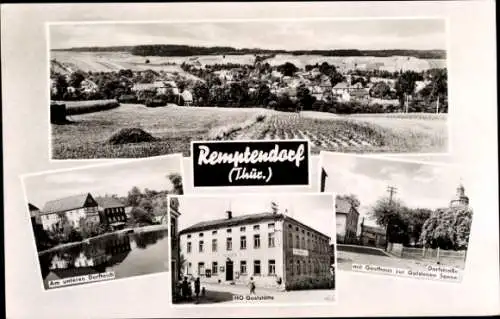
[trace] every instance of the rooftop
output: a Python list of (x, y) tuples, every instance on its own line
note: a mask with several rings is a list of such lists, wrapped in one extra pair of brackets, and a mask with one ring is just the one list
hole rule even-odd
[(337, 198), (335, 202), (335, 210), (336, 214), (347, 214), (350, 212), (351, 208), (351, 204), (347, 200), (343, 199), (339, 199)]
[(184, 229), (179, 232), (179, 235), (201, 231), (226, 227), (231, 227), (240, 225), (244, 225), (253, 223), (257, 223), (269, 220), (280, 220), (285, 219), (293, 221), (300, 224), (305, 227), (322, 235), (329, 238), (331, 237), (318, 231), (289, 216), (285, 215), (285, 214), (265, 212), (266, 213), (248, 214), (233, 217), (229, 219), (227, 218), (200, 222)]
[(124, 204), (118, 199), (111, 197), (96, 197), (95, 199), (99, 206), (103, 208), (112, 208), (125, 207), (125, 204)]
[(386, 230), (380, 227), (371, 226), (363, 225), (362, 228), (363, 232), (375, 233), (377, 234), (386, 235)]
[(86, 207), (86, 203), (89, 196), (93, 200), (92, 196), (88, 193), (83, 193), (85, 194), (81, 194), (62, 198), (50, 201), (47, 202), (42, 210), (41, 214), (43, 215), (60, 212), (63, 212), (75, 209)]

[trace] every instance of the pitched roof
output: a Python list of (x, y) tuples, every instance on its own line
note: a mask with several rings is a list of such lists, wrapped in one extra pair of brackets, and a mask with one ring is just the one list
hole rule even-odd
[(386, 235), (386, 231), (382, 228), (381, 227), (377, 227), (364, 225), (362, 227), (362, 231), (365, 232), (374, 233), (384, 235)]
[(232, 217), (231, 219), (226, 218), (200, 222), (184, 229), (178, 233), (181, 234), (211, 229), (224, 227), (228, 227), (258, 222), (266, 220), (274, 220), (279, 219), (285, 216), (282, 214), (276, 214), (265, 212), (267, 213), (249, 214)]
[(318, 231), (287, 215), (278, 213), (276, 214), (268, 212), (264, 212), (266, 213), (248, 214), (233, 217), (230, 219), (220, 219), (208, 221), (204, 221), (193, 225), (180, 231), (178, 235), (206, 230), (219, 228), (226, 227), (231, 227), (240, 225), (244, 225), (252, 223), (256, 223), (268, 220), (276, 220), (285, 219), (293, 221), (299, 224), (308, 229), (316, 232), (326, 237), (330, 238), (329, 236)]
[(334, 89), (345, 89), (349, 88), (349, 84), (346, 82), (339, 82), (341, 83), (337, 83), (333, 88)]
[(95, 199), (99, 206), (103, 208), (110, 208), (125, 207), (125, 205), (119, 200), (115, 198), (111, 197), (96, 197)]
[(81, 208), (83, 208), (88, 197), (91, 196), (89, 192), (82, 194), (71, 196), (50, 201), (47, 202), (41, 212), (42, 215), (60, 212), (64, 212), (70, 210)]
[(28, 203), (29, 210), (32, 211), (39, 211), (40, 209), (34, 205), (30, 203)]
[(343, 199), (339, 199), (337, 198), (335, 202), (335, 209), (336, 214), (340, 213), (343, 214), (347, 214), (350, 212), (351, 206), (351, 205), (347, 200)]

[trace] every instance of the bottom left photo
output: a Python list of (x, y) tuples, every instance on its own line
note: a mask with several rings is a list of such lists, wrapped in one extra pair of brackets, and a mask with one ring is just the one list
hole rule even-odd
[(108, 164), (104, 164), (25, 175), (21, 178), (24, 189), (27, 209), (25, 213), (29, 215), (34, 242), (38, 256), (42, 282), (45, 289), (51, 289), (151, 274), (169, 271), (168, 210), (169, 202), (168, 195), (183, 195), (182, 164), (182, 155), (165, 156)]

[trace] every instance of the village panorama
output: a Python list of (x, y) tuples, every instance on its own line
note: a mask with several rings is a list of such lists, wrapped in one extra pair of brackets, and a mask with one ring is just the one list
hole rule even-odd
[(179, 152), (190, 156), (190, 142), (194, 140), (248, 140), (309, 139), (313, 155), (322, 150), (346, 152), (383, 152), (442, 153), (448, 150), (447, 121), (448, 103), (446, 50), (368, 50), (352, 49), (304, 50), (248, 49), (231, 47), (157, 44), (151, 45), (73, 47), (52, 49), (50, 53), (51, 138), (53, 159), (122, 158), (154, 156)]

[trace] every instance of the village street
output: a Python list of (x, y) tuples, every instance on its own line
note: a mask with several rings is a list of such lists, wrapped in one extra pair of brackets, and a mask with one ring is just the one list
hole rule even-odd
[[(257, 287), (255, 295), (250, 296), (248, 287), (242, 285), (210, 284), (202, 283), (201, 286), (206, 288), (206, 295), (200, 298), (198, 304), (220, 303), (255, 304), (292, 304), (330, 303), (335, 301), (335, 290), (308, 290), (286, 291), (278, 291), (275, 289)], [(195, 301), (187, 302), (184, 301), (179, 304), (195, 304)]]

